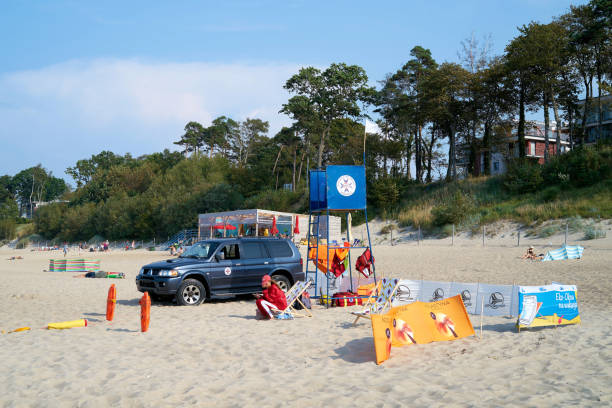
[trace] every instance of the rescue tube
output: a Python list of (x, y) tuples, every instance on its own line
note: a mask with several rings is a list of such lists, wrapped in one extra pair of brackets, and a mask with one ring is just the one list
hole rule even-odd
[(19, 332), (32, 330), (31, 329), (30, 327), (20, 327), (22, 328), (17, 328), (17, 329), (6, 332), (3, 329), (2, 334), (14, 333)]
[(112, 284), (109, 289), (108, 294), (107, 301), (106, 318), (108, 321), (112, 321), (114, 317), (115, 308), (116, 302), (116, 289), (115, 284)]
[(28, 331), (32, 329), (29, 327), (21, 327), (9, 332), (10, 333), (15, 333), (17, 332)]
[(148, 292), (145, 292), (140, 300), (141, 310), (141, 332), (147, 332), (148, 330), (150, 319), (150, 315), (151, 301)]
[(77, 327), (86, 327), (87, 325), (87, 320), (85, 319), (80, 319), (78, 320), (52, 323), (48, 324), (47, 328), (50, 329), (67, 329)]

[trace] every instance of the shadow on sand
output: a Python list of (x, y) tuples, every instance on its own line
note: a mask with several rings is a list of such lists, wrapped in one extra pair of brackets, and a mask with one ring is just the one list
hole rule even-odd
[(128, 299), (130, 300), (118, 299), (116, 302), (117, 304), (125, 306), (139, 306), (139, 298), (135, 298), (137, 299)]
[[(106, 316), (105, 314), (101, 313), (83, 313), (83, 315), (88, 316), (97, 316), (101, 317)], [(92, 320), (94, 320), (93, 318)]]
[(371, 363), (376, 361), (374, 346), (372, 336), (359, 339), (355, 339), (348, 342), (343, 346), (335, 349), (334, 351), (337, 355), (336, 359), (341, 359), (347, 362), (356, 364)]
[(241, 315), (243, 316), (237, 315), (230, 315), (227, 317), (242, 318), (240, 319), (252, 320), (256, 320), (256, 317), (253, 315)]

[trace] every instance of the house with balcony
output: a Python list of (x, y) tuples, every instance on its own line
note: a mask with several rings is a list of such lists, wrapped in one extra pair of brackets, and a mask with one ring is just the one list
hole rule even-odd
[[(597, 143), (598, 140), (608, 139), (608, 140), (612, 139), (612, 95), (606, 95), (601, 97), (602, 111), (602, 119), (601, 134), (599, 134), (598, 127), (598, 116), (599, 112), (598, 107), (598, 101), (596, 97), (592, 98), (590, 104), (586, 119), (585, 128), (585, 138), (583, 142), (586, 144), (592, 144)], [(583, 99), (578, 102), (580, 113), (584, 112), (585, 100)], [(576, 120), (576, 123), (581, 124), (582, 117)]]
[[(480, 149), (475, 160), (474, 172), (476, 176), (488, 173), (485, 168), (487, 156), (489, 159), (489, 169), (488, 174), (495, 175), (504, 174), (507, 170), (509, 160), (519, 157), (519, 148), (516, 122), (509, 135), (489, 149), (485, 148)], [(545, 142), (544, 123), (539, 121), (528, 121), (525, 127), (525, 152), (527, 157), (535, 159), (539, 164), (544, 164)], [(551, 121), (548, 133), (549, 141), (548, 151), (550, 156), (556, 155), (557, 151), (556, 135), (557, 125), (555, 121)], [(570, 146), (567, 129), (562, 127), (561, 132), (560, 151), (563, 153), (569, 150)]]

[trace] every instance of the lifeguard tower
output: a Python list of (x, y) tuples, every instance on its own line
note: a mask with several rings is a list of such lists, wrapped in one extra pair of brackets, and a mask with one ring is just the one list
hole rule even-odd
[[(324, 298), (324, 303), (329, 306), (335, 299), (330, 291), (330, 281), (335, 278), (330, 269), (332, 261), (332, 255), (336, 249), (348, 250), (348, 274), (350, 278), (350, 290), (354, 292), (351, 255), (352, 250), (364, 250), (368, 249), (373, 260), (373, 255), (368, 222), (366, 203), (366, 188), (365, 165), (331, 165), (322, 170), (311, 170), (309, 176), (310, 185), (309, 198), (310, 203), (308, 237), (308, 247), (306, 267), (306, 280), (313, 280), (313, 298), (318, 299)], [(347, 223), (347, 235), (345, 242), (331, 242), (328, 229), (321, 234), (319, 226), (324, 217), (326, 225), (329, 225), (330, 212), (345, 215)], [(349, 229), (349, 213), (359, 210), (364, 210), (367, 235), (367, 243), (363, 242), (358, 243), (350, 242)], [(371, 276), (376, 284), (375, 268), (372, 262)], [(317, 279), (317, 268), (324, 274), (325, 279)], [(324, 256), (320, 256), (319, 250), (328, 251)], [(310, 254), (314, 252), (314, 260)], [(346, 247), (346, 241), (351, 246)]]

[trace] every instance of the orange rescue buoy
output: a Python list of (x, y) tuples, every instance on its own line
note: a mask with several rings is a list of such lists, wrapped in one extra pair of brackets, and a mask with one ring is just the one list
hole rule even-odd
[(149, 325), (150, 319), (150, 315), (151, 301), (148, 292), (145, 292), (140, 300), (141, 310), (141, 332), (147, 332)]
[(115, 284), (112, 284), (109, 289), (108, 294), (107, 301), (106, 318), (108, 321), (112, 321), (114, 317), (115, 308), (116, 302), (116, 289)]

